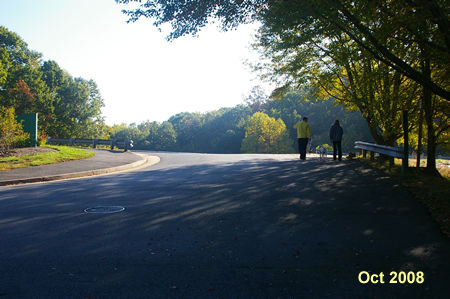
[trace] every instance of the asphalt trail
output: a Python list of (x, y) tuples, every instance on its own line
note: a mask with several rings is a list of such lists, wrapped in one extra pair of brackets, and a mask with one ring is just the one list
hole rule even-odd
[[(159, 164), (141, 170), (99, 177), (16, 186), (0, 187), (0, 298), (330, 298), (447, 298), (450, 291), (450, 241), (443, 236), (427, 213), (404, 189), (388, 178), (355, 162), (337, 162), (312, 159), (300, 163), (294, 155), (224, 155), (157, 153), (161, 160)], [(423, 283), (389, 283), (391, 271), (416, 274), (420, 271), (424, 273)], [(83, 209), (100, 205), (123, 206), (125, 211), (113, 214), (86, 214)], [(384, 282), (361, 284), (357, 275), (362, 271), (377, 274), (384, 272)]]

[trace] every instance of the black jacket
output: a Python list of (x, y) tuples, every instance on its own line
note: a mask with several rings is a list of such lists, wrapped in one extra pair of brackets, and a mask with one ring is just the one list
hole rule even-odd
[(342, 141), (343, 131), (342, 127), (338, 125), (333, 125), (330, 130), (329, 136), (330, 134), (330, 140), (333, 141)]

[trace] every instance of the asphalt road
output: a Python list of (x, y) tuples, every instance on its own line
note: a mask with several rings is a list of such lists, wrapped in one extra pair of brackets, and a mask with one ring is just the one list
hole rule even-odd
[[(0, 298), (447, 298), (450, 291), (450, 241), (443, 236), (426, 212), (405, 190), (388, 178), (355, 162), (337, 162), (312, 159), (302, 162), (290, 155), (221, 155), (158, 153), (162, 162), (151, 167), (126, 173), (72, 180), (4, 187), (0, 187)], [(123, 206), (125, 211), (113, 214), (84, 213), (84, 209), (101, 205)], [(398, 274), (397, 284), (389, 283), (394, 276), (392, 271)], [(373, 279), (364, 285), (358, 281), (359, 273), (362, 280)]]

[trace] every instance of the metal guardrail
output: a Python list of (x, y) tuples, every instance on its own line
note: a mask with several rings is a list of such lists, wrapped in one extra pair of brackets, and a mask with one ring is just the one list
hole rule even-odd
[(74, 138), (66, 139), (52, 138), (48, 137), (47, 144), (64, 144), (72, 146), (77, 144), (91, 146), (95, 148), (99, 145), (103, 145), (110, 146), (112, 151), (115, 147), (126, 150), (133, 148), (133, 140), (113, 140), (91, 139), (86, 139)]
[[(403, 148), (380, 145), (377, 144), (357, 141), (355, 143), (355, 148), (361, 150), (364, 158), (366, 158), (367, 152), (371, 153), (370, 154), (370, 159), (373, 160), (375, 156), (375, 153), (377, 153), (388, 156), (402, 159), (402, 174), (406, 174), (408, 167), (408, 156), (407, 149)], [(393, 165), (394, 161), (392, 158), (390, 161), (391, 166)]]
[[(355, 142), (355, 148), (362, 150), (364, 158), (368, 150), (371, 155), (371, 159), (375, 158), (374, 157), (374, 152), (379, 153), (383, 155), (400, 158), (402, 159), (402, 174), (406, 174), (409, 167), (408, 144), (409, 137), (408, 134), (408, 111), (403, 109), (402, 114), (402, 118), (403, 136), (404, 144), (403, 148), (393, 147), (364, 142), (358, 141)], [(390, 159), (390, 164), (393, 165), (395, 159)]]
[(356, 141), (355, 144), (355, 148), (358, 149), (362, 150), (364, 158), (367, 152), (376, 153), (398, 158), (403, 158), (404, 152), (403, 148), (380, 145), (377, 144), (358, 141)]

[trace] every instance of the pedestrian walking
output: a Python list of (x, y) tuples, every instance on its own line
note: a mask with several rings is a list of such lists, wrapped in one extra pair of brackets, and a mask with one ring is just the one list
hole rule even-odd
[(331, 142), (333, 145), (333, 160), (336, 160), (336, 156), (338, 156), (338, 160), (341, 161), (342, 159), (342, 148), (341, 144), (343, 135), (343, 129), (340, 125), (339, 120), (335, 120), (335, 121), (331, 128), (330, 129), (330, 134), (329, 132)]
[(303, 116), (303, 120), (294, 125), (294, 126), (297, 130), (298, 143), (298, 147), (301, 161), (302, 160), (306, 160), (306, 149), (308, 142), (311, 138), (311, 134), (312, 135), (310, 126), (308, 123), (308, 118)]

